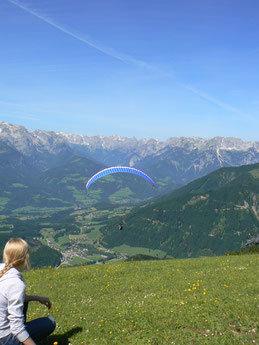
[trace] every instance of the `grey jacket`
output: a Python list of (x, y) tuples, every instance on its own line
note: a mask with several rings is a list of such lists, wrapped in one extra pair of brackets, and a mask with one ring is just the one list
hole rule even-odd
[[(25, 292), (26, 288), (21, 274), (16, 268), (12, 268), (4, 274), (0, 279), (0, 338), (6, 337), (11, 333), (16, 336), (16, 337), (20, 342), (24, 342), (29, 336), (29, 335), (25, 328), (24, 321), (23, 309), (25, 296)], [(0, 264), (0, 271), (5, 267), (5, 264)]]

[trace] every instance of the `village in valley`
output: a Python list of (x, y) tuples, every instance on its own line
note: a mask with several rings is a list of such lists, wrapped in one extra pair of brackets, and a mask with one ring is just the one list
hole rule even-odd
[(83, 210), (77, 207), (73, 214), (78, 226), (77, 233), (71, 233), (69, 229), (63, 230), (65, 229), (55, 230), (50, 227), (43, 227), (40, 232), (40, 236), (34, 239), (38, 240), (43, 244), (59, 252), (62, 256), (61, 262), (58, 267), (63, 266), (73, 266), (81, 264), (101, 264), (107, 261), (118, 261), (127, 258), (127, 254), (118, 252), (104, 247), (100, 240), (102, 235), (99, 229), (104, 225), (103, 219), (113, 217), (119, 217), (125, 210), (125, 208), (118, 207), (114, 212), (115, 216), (107, 211), (97, 210), (93, 208), (89, 211)]

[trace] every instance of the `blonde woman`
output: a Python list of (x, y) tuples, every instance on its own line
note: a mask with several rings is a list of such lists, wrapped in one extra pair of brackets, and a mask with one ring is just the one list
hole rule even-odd
[(22, 277), (21, 272), (24, 268), (29, 266), (29, 247), (26, 241), (19, 238), (15, 238), (9, 240), (6, 244), (3, 253), (4, 264), (0, 264), (0, 345), (36, 345), (35, 341), (40, 341), (53, 332), (55, 328), (55, 320), (51, 317), (46, 317), (37, 319), (30, 322), (26, 323), (26, 311), (28, 306), (28, 302), (33, 301), (37, 301), (45, 305), (50, 309), (51, 307), (51, 303), (49, 299), (45, 297), (35, 296), (27, 296), (25, 293), (25, 284)]

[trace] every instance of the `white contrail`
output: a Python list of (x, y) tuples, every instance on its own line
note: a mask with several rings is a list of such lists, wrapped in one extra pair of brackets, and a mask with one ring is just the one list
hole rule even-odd
[[(110, 48), (107, 48), (97, 44), (95, 42), (88, 40), (57, 24), (52, 20), (33, 10), (29, 8), (23, 4), (15, 0), (6, 0), (13, 4), (34, 16), (66, 34), (80, 41), (97, 50), (122, 62), (126, 64), (132, 64), (137, 66), (143, 68), (157, 72), (161, 75), (173, 78), (173, 74), (164, 72), (153, 66), (141, 60), (135, 59), (130, 56), (119, 53)], [(182, 87), (186, 89), (211, 103), (216, 105), (225, 110), (233, 113), (237, 113), (242, 114), (239, 110), (212, 97), (203, 92), (197, 90), (191, 86), (181, 84)]]
[(114, 50), (110, 48), (106, 48), (95, 43), (82, 37), (63, 27), (57, 24), (52, 20), (40, 14), (34, 10), (31, 9), (17, 1), (13, 0), (8, 0), (9, 2), (13, 4), (41, 20), (49, 24), (55, 28), (72, 37), (78, 40), (99, 51), (114, 58), (123, 62), (127, 64), (134, 64), (140, 67), (148, 69), (155, 69), (154, 67), (143, 61), (135, 59), (129, 56), (115, 52)]
[(241, 111), (211, 96), (207, 94), (196, 89), (189, 85), (183, 85), (184, 88), (206, 100), (210, 102), (211, 103), (215, 104), (225, 110), (233, 113), (242, 114)]

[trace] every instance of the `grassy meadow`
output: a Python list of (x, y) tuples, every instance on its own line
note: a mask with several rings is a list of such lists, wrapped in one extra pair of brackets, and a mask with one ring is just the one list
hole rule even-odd
[(162, 345), (172, 344), (179, 345), (216, 345), (259, 344), (258, 331), (258, 266), (259, 254), (253, 255), (229, 256), (208, 258), (156, 261), (127, 262), (99, 265), (81, 266), (70, 268), (32, 270), (24, 273), (28, 294), (37, 294), (49, 297), (53, 304), (49, 312), (44, 306), (34, 302), (30, 302), (28, 319), (51, 315), (56, 319), (57, 328), (44, 344), (101, 345), (143, 344)]

